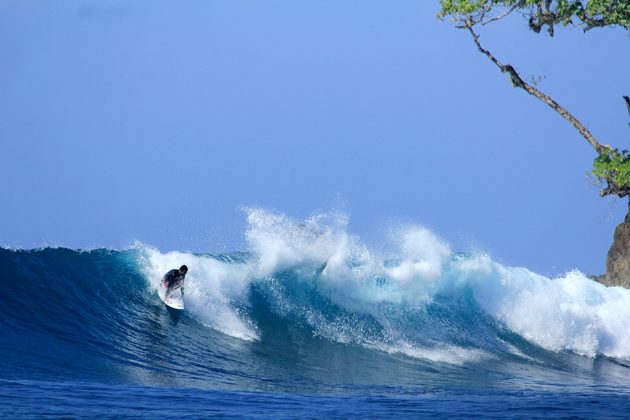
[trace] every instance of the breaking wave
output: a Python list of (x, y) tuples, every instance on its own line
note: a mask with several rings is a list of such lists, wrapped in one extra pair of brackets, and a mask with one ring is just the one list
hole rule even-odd
[[(296, 379), (296, 372), (318, 378), (318, 370), (327, 369), (327, 376), (358, 375), (368, 381), (384, 381), (383, 366), (394, 375), (409, 375), (409, 382), (419, 372), (465, 369), (494, 369), (507, 364), (563, 368), (567, 359), (607, 357), (617, 361), (630, 360), (630, 290), (602, 286), (576, 270), (557, 278), (547, 278), (523, 268), (502, 266), (486, 255), (457, 253), (444, 241), (421, 225), (393, 228), (381, 250), (371, 249), (348, 231), (348, 217), (340, 213), (319, 214), (301, 221), (263, 209), (248, 209), (247, 252), (212, 255), (162, 251), (140, 243), (125, 251), (105, 250), (78, 251), (61, 248), (22, 250), (0, 249), (0, 272), (3, 289), (0, 300), (5, 312), (5, 326), (0, 331), (6, 357), (0, 363), (4, 377), (79, 376), (148, 383), (190, 384), (210, 381), (217, 387), (254, 380), (258, 389), (267, 376)], [(155, 293), (163, 273), (182, 264), (189, 265), (184, 298), (186, 309), (181, 315), (167, 312)]]

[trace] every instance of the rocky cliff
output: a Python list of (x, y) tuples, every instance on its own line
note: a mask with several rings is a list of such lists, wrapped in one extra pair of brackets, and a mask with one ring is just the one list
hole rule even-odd
[(615, 230), (613, 243), (608, 252), (606, 263), (606, 274), (594, 277), (598, 281), (609, 286), (621, 286), (626, 288), (630, 288), (630, 201), (628, 212), (623, 223), (619, 224)]

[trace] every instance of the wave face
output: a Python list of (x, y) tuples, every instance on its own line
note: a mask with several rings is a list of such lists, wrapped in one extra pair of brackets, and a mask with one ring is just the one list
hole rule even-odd
[[(627, 382), (630, 356), (630, 290), (604, 287), (576, 271), (552, 280), (523, 268), (504, 267), (485, 255), (453, 253), (449, 245), (423, 227), (409, 226), (391, 230), (385, 250), (371, 249), (347, 231), (348, 220), (344, 214), (322, 214), (298, 223), (287, 216), (260, 209), (249, 209), (246, 237), (250, 248), (246, 253), (207, 255), (177, 252), (163, 253), (142, 243), (123, 251), (106, 250), (78, 251), (60, 248), (29, 250), (0, 249), (0, 305), (5, 313), (0, 335), (3, 356), (0, 360), (1, 379), (81, 380), (146, 385), (193, 386), (244, 390), (332, 390), (347, 386), (406, 386), (479, 382), (512, 387), (559, 380), (586, 385), (606, 378), (607, 383)], [(156, 291), (163, 273), (182, 264), (188, 265), (184, 313), (167, 312)]]

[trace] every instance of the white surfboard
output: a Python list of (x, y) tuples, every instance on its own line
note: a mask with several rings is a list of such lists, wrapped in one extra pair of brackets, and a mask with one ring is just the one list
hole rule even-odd
[(160, 299), (168, 306), (174, 309), (183, 310), (184, 306), (183, 297), (180, 288), (171, 289), (167, 296), (166, 293), (167, 287), (160, 285), (158, 292)]

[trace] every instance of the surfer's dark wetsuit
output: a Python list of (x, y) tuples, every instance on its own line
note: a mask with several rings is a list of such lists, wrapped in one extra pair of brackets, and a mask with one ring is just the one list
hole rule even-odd
[(173, 269), (167, 272), (164, 276), (162, 280), (162, 285), (167, 288), (167, 295), (172, 290), (179, 287), (183, 296), (184, 291), (183, 287), (185, 276), (188, 270), (187, 266), (183, 265), (179, 269)]

